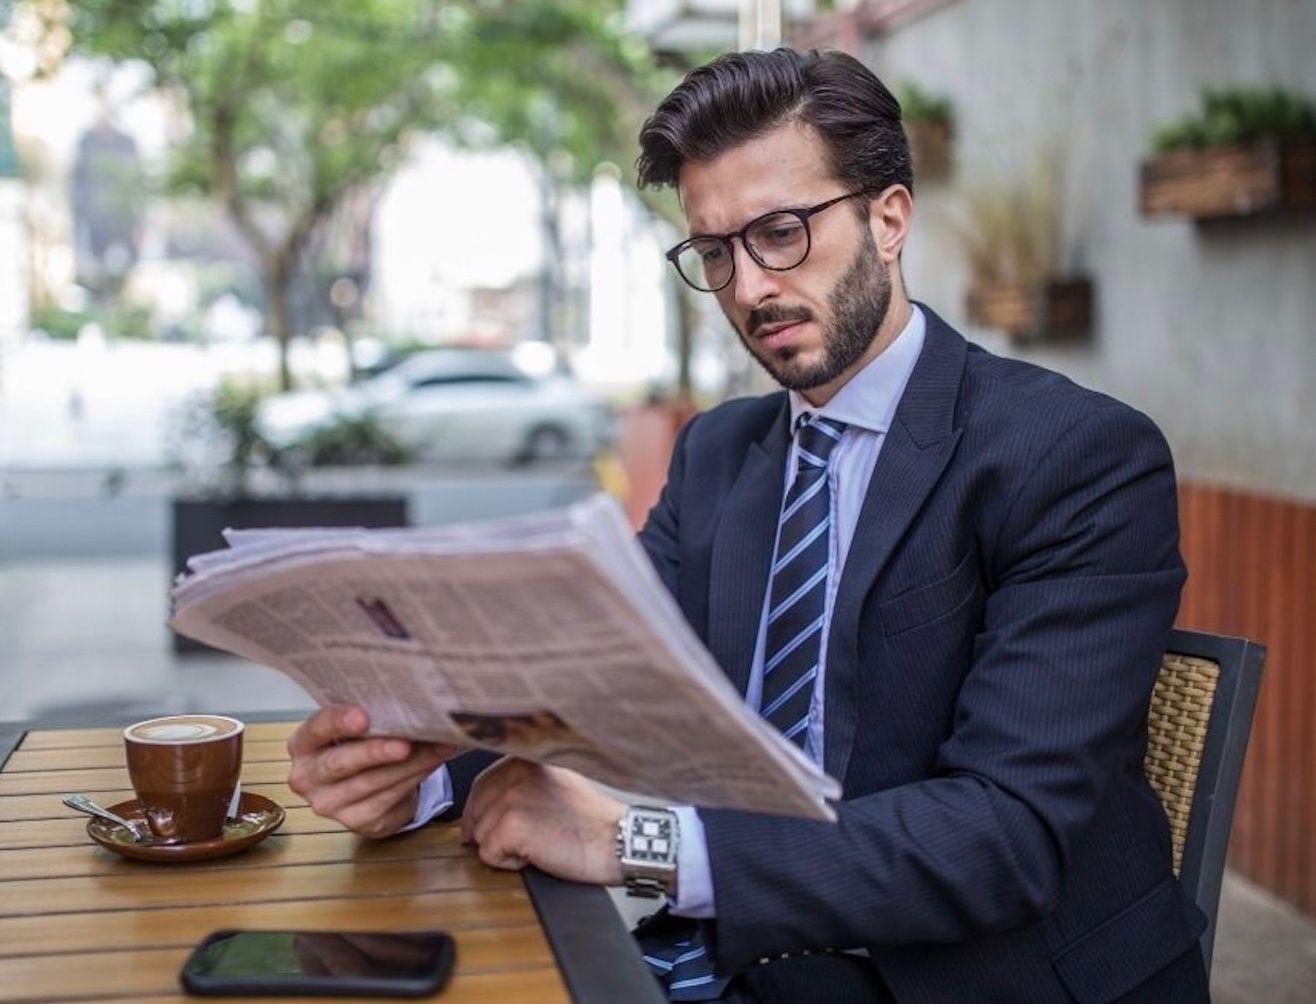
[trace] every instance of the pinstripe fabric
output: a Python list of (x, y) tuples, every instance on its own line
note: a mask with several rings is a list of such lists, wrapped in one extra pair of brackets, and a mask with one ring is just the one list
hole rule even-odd
[[(844, 785), (838, 824), (701, 808), (718, 916), (698, 925), (721, 975), (739, 975), (733, 991), (768, 1000), (880, 1000), (856, 970), (877, 974), (899, 1004), (1051, 1004), (1203, 1004), (1208, 991), (1197, 942), (1205, 920), (1172, 875), (1166, 817), (1141, 768), (1148, 702), (1182, 585), (1173, 465), (1164, 438), (1145, 415), (1050, 372), (972, 347), (927, 308), (926, 342), (881, 450), (834, 598), (826, 665), (826, 769)], [(689, 422), (675, 447), (668, 483), (640, 538), (698, 635), (742, 691), (773, 561), (772, 533), (780, 512), (780, 472), (791, 447), (785, 394), (727, 403)], [(867, 947), (868, 962), (819, 954), (820, 950)]]

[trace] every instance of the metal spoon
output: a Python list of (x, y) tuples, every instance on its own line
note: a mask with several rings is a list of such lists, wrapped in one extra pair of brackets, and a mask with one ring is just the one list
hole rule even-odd
[(143, 843), (153, 842), (155, 838), (143, 824), (122, 817), (100, 806), (82, 794), (70, 794), (62, 798), (63, 804), (77, 811), (90, 815), (100, 817), (124, 827), (133, 837), (136, 842)]

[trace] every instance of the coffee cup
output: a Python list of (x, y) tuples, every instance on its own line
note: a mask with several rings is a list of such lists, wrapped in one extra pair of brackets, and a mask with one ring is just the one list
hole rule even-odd
[(221, 715), (185, 714), (152, 719), (129, 726), (123, 731), (129, 777), (150, 830), (159, 839), (177, 843), (190, 843), (219, 837), (238, 787), (242, 756), (243, 722)]

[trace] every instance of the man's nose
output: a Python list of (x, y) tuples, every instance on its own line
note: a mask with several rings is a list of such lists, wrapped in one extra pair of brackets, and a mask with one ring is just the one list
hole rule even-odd
[(733, 253), (735, 257), (734, 295), (737, 305), (751, 310), (761, 305), (766, 300), (778, 294), (777, 273), (762, 267), (753, 257), (741, 242), (733, 242)]

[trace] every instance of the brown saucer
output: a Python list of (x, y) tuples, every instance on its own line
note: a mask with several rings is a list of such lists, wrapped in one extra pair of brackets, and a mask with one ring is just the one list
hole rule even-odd
[[(220, 857), (236, 853), (258, 843), (280, 826), (285, 818), (284, 810), (275, 802), (258, 794), (242, 792), (239, 805), (239, 816), (226, 822), (223, 835), (209, 840), (187, 843), (137, 843), (126, 828), (99, 817), (89, 819), (86, 830), (92, 839), (106, 849), (130, 859), (158, 862), (187, 862)], [(108, 807), (111, 812), (133, 821), (144, 821), (145, 817), (135, 798)]]

